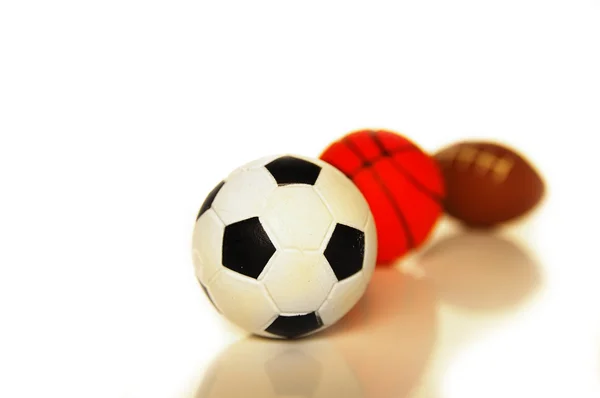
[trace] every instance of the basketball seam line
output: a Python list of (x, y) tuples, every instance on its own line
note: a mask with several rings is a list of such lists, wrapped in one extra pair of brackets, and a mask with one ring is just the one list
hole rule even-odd
[(400, 164), (398, 162), (396, 158), (391, 158), (391, 165), (420, 191), (434, 201), (439, 204), (443, 201), (443, 197), (428, 188), (421, 183)]
[[(393, 153), (387, 152), (385, 147), (378, 137), (374, 134), (370, 134), (371, 138), (381, 151), (385, 154), (387, 153), (391, 161), (392, 166), (408, 180), (419, 190), (426, 195), (439, 204), (442, 202), (442, 197), (438, 194), (428, 188), (414, 177), (412, 174), (401, 165), (395, 157), (399, 153)], [(422, 153), (416, 146), (414, 149), (418, 150)]]
[[(402, 210), (396, 203), (391, 193), (386, 187), (377, 171), (373, 168), (369, 168), (368, 171), (372, 171), (377, 183), (381, 188), (384, 194), (388, 200), (391, 204), (394, 211), (398, 219), (403, 227), (405, 231), (405, 242), (408, 246), (408, 250), (414, 248), (414, 238), (408, 226), (408, 223)], [(366, 161), (360, 152), (356, 147), (353, 142), (348, 139), (348, 137), (344, 137), (343, 141), (348, 148), (354, 153), (358, 156), (361, 161)]]
[[(408, 146), (400, 147), (391, 152), (386, 151), (384, 155), (380, 155), (371, 161), (368, 161), (359, 154), (355, 153), (359, 158), (362, 163), (357, 170), (348, 173), (348, 178), (353, 178), (359, 173), (364, 170), (368, 169), (372, 166), (365, 166), (364, 163), (367, 162), (371, 164), (374, 164), (379, 161), (389, 156), (394, 156), (403, 153), (417, 151), (418, 149), (417, 147), (410, 145)], [(346, 142), (346, 147), (349, 144)], [(351, 149), (352, 153), (354, 151)]]
[(405, 230), (406, 240), (407, 245), (409, 250), (415, 247), (414, 240), (407, 220), (402, 210), (395, 201), (392, 194), (385, 185), (379, 173), (373, 168), (369, 169), (379, 184), (384, 194), (388, 199), (391, 203), (395, 213), (400, 222)]

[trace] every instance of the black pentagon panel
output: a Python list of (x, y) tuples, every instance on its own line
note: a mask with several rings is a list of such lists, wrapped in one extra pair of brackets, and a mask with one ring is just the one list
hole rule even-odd
[(273, 390), (278, 396), (303, 397), (312, 397), (319, 386), (321, 381), (323, 369), (321, 363), (301, 350), (295, 348), (291, 348), (279, 354), (265, 363), (265, 371), (271, 383)]
[(207, 289), (205, 285), (203, 284), (198, 280), (199, 283), (203, 291), (215, 309), (220, 313), (222, 313), (221, 312), (216, 305), (210, 294)]
[(347, 278), (362, 270), (365, 247), (365, 238), (363, 232), (352, 227), (341, 224), (337, 224), (325, 250), (324, 254), (336, 276), (339, 281)]
[(314, 185), (321, 171), (321, 167), (308, 161), (290, 156), (285, 156), (274, 160), (265, 166), (268, 171), (272, 174), (279, 186), (294, 184), (303, 184)]
[(210, 208), (216, 196), (221, 189), (225, 183), (224, 181), (221, 181), (208, 195), (202, 205), (197, 216), (197, 220)]
[(316, 330), (323, 326), (322, 322), (315, 312), (302, 315), (290, 316), (279, 315), (265, 331), (278, 336), (288, 338), (296, 338)]
[(262, 226), (258, 217), (254, 217), (228, 225), (225, 229), (224, 233), (222, 249), (222, 265), (231, 270), (250, 277), (256, 279), (260, 274), (276, 250), (268, 235)]

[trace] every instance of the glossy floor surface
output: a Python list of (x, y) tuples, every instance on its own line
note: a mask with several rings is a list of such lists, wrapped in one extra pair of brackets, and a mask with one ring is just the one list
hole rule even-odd
[(535, 222), (494, 232), (468, 231), (446, 222), (423, 251), (392, 268), (378, 268), (365, 296), (341, 323), (320, 335), (292, 342), (282, 342), (249, 337), (231, 343), (215, 356), (198, 379), (198, 387), (187, 396), (198, 398), (227, 397), (399, 397), (430, 398), (566, 396), (592, 397), (600, 391), (600, 335), (598, 331), (599, 314), (581, 309), (591, 309), (589, 292), (577, 291), (586, 284), (570, 285), (577, 280), (560, 278), (565, 266), (538, 252), (528, 238), (536, 234)]

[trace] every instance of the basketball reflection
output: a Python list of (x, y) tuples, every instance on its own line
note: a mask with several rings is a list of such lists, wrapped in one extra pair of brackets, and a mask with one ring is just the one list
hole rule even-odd
[(451, 236), (435, 244), (419, 257), (418, 265), (432, 282), (440, 299), (450, 304), (475, 310), (488, 311), (511, 309), (525, 302), (541, 283), (541, 277), (538, 266), (527, 253), (514, 242), (491, 233), (471, 231)]
[(364, 297), (348, 315), (336, 325), (315, 336), (294, 341), (279, 341), (253, 337), (242, 340), (227, 348), (213, 363), (205, 376), (195, 398), (262, 397), (319, 397), (370, 398), (405, 397), (418, 382), (433, 346), (435, 330), (435, 303), (433, 291), (427, 283), (403, 274), (394, 269), (377, 269)]

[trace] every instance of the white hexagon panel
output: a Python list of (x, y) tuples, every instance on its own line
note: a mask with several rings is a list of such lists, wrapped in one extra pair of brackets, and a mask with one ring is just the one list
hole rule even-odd
[[(313, 311), (323, 303), (337, 280), (335, 275), (320, 252), (305, 252), (287, 249), (278, 252), (263, 281), (276, 305), (282, 313), (295, 314), (304, 314)], [(294, 275), (292, 280), (289, 276)]]
[(366, 285), (368, 284), (372, 277), (373, 273), (375, 269), (377, 257), (377, 236), (376, 227), (373, 216), (369, 213), (365, 227), (363, 229), (365, 232), (365, 237), (367, 241), (365, 245), (365, 250), (363, 268), (363, 273)]
[(194, 262), (198, 277), (209, 298), (223, 315), (249, 332), (270, 337), (291, 338), (305, 336), (323, 329), (342, 317), (359, 299), (375, 265), (377, 240), (371, 215), (367, 204), (358, 190), (343, 174), (323, 161), (297, 156), (285, 155), (260, 159), (239, 168), (210, 192), (200, 210), (194, 233), (193, 246)]
[(222, 246), (224, 230), (225, 226), (216, 214), (212, 209), (207, 209), (197, 220), (193, 235), (193, 256), (196, 275), (200, 282), (206, 285), (215, 275), (219, 271), (221, 262), (221, 251), (217, 249)]
[(366, 289), (366, 285), (362, 271), (335, 285), (327, 299), (320, 308), (318, 312), (324, 325), (329, 326), (335, 323), (353, 307), (363, 295)]
[(247, 330), (260, 330), (278, 315), (279, 311), (270, 298), (263, 285), (257, 281), (253, 281), (244, 276), (228, 270), (223, 270), (216, 277), (207, 287), (209, 293), (216, 307), (232, 321), (239, 326)]
[(235, 176), (240, 173), (263, 167), (278, 157), (277, 155), (268, 155), (270, 156), (265, 156), (254, 160), (249, 162), (233, 171), (227, 178), (227, 180), (231, 180)]
[(320, 247), (334, 218), (312, 186), (302, 185), (290, 185), (279, 188), (269, 196), (265, 211), (261, 219), (268, 227), (282, 247), (291, 249), (310, 250), (315, 250)]
[(226, 225), (243, 220), (251, 216), (258, 216), (264, 213), (267, 199), (276, 190), (277, 185), (271, 175), (263, 168), (257, 168), (245, 171), (236, 174), (225, 182), (212, 204), (212, 207)]
[(357, 228), (361, 228), (364, 226), (370, 211), (365, 198), (350, 179), (346, 178), (340, 171), (332, 167), (323, 169), (314, 187), (328, 207), (335, 220), (340, 223)]

